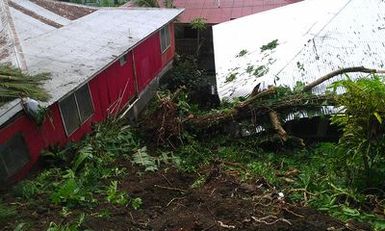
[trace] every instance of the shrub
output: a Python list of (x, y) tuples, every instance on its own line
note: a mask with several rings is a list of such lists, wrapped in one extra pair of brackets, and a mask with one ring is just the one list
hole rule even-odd
[(341, 113), (334, 115), (332, 121), (336, 124), (341, 126), (343, 134), (340, 140), (340, 153), (346, 161), (346, 167), (350, 172), (350, 176), (354, 181), (356, 177), (360, 178), (361, 173), (364, 172), (366, 179), (368, 185), (373, 184), (375, 179), (371, 177), (374, 172), (375, 166), (384, 161), (385, 141), (383, 120), (385, 117), (385, 85), (383, 77), (373, 75), (369, 78), (361, 78), (355, 81), (348, 78), (344, 80), (336, 82), (332, 85), (335, 91), (339, 88), (344, 90), (344, 93), (336, 97), (338, 106), (342, 108)]
[(207, 77), (206, 72), (198, 68), (197, 59), (192, 56), (179, 56), (175, 61), (174, 67), (167, 75), (163, 80), (162, 85), (165, 85), (169, 90), (173, 91), (181, 87), (181, 86), (185, 86), (189, 91), (197, 91), (207, 84)]

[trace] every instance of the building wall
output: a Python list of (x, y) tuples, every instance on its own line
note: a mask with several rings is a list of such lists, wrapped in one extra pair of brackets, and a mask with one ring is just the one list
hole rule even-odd
[(127, 53), (124, 65), (118, 60), (96, 76), (88, 83), (94, 111), (93, 115), (81, 125), (82, 126), (69, 136), (66, 135), (59, 107), (59, 103), (55, 103), (49, 107), (47, 117), (41, 126), (39, 126), (23, 112), (18, 115), (7, 126), (0, 128), (0, 144), (5, 143), (18, 133), (22, 134), (26, 143), (30, 157), (30, 161), (14, 176), (10, 180), (17, 180), (25, 176), (31, 169), (38, 159), (42, 150), (52, 146), (62, 146), (69, 142), (79, 141), (86, 134), (91, 132), (93, 124), (104, 120), (111, 114), (118, 112), (142, 93), (155, 77), (169, 64), (175, 53), (173, 27), (169, 24), (169, 29), (171, 32), (171, 45), (162, 55), (160, 49), (160, 37), (158, 31), (145, 40), (131, 51)]

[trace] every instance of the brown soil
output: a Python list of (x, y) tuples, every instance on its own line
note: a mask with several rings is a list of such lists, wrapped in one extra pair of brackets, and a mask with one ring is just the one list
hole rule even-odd
[[(57, 224), (64, 224), (71, 220), (77, 219), (81, 213), (86, 213), (86, 218), (82, 228), (96, 230), (190, 230), (320, 230), (371, 230), (367, 227), (353, 223), (346, 224), (310, 208), (292, 205), (287, 202), (285, 198), (280, 198), (278, 192), (262, 178), (240, 183), (237, 171), (225, 171), (215, 166), (201, 171), (201, 175), (207, 176), (206, 181), (194, 188), (192, 186), (200, 176), (181, 172), (170, 167), (154, 173), (142, 174), (136, 169), (127, 164), (130, 174), (122, 180), (119, 189), (126, 191), (133, 197), (140, 197), (144, 202), (138, 211), (130, 207), (124, 207), (114, 206), (108, 203), (99, 204), (96, 208), (83, 209), (76, 209), (66, 218), (60, 215), (61, 210), (60, 206), (45, 205), (43, 201), (33, 205), (18, 203), (13, 203), (19, 206), (20, 216), (12, 225), (5, 226), (5, 230), (13, 230), (18, 223), (24, 222), (33, 223), (32, 230), (46, 230), (52, 220)], [(108, 216), (100, 216), (104, 211), (108, 211)], [(9, 202), (10, 198), (4, 200)], [(104, 201), (101, 197), (100, 201)]]
[(74, 4), (70, 4), (62, 2), (57, 1), (43, 0), (30, 0), (33, 2), (44, 8), (49, 10), (61, 16), (71, 20), (75, 20), (79, 18), (89, 14), (95, 11), (96, 11), (96, 9)]

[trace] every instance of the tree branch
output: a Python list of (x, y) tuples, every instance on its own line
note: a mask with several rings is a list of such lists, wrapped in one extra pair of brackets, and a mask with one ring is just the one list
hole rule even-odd
[(369, 69), (364, 67), (364, 66), (361, 66), (357, 67), (353, 67), (343, 68), (332, 72), (326, 75), (321, 77), (314, 81), (308, 84), (304, 87), (303, 91), (308, 91), (312, 90), (315, 86), (317, 86), (326, 81), (338, 75), (344, 74), (347, 73), (352, 73), (357, 72), (368, 73), (372, 74), (377, 73), (385, 73), (385, 70)]

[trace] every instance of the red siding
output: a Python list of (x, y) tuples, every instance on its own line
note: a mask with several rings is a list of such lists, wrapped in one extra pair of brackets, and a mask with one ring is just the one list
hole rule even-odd
[(160, 36), (158, 31), (157, 33), (153, 34), (150, 38), (143, 42), (138, 46), (134, 48), (134, 55), (138, 84), (138, 89), (140, 93), (154, 78), (160, 71), (162, 66), (161, 58), (160, 43)]
[(125, 64), (121, 66), (119, 61), (114, 63), (108, 68), (104, 71), (100, 73), (97, 77), (90, 81), (89, 85), (94, 104), (95, 114), (95, 121), (100, 121), (107, 117), (109, 114), (117, 112), (123, 107), (127, 104), (127, 102), (135, 96), (135, 85), (132, 62), (132, 56), (131, 52), (127, 54), (127, 60)]
[[(29, 152), (31, 161), (15, 176), (11, 179), (19, 179), (25, 176), (38, 159), (42, 150), (50, 146), (57, 145), (61, 146), (70, 141), (79, 141), (83, 136), (91, 131), (92, 124), (104, 120), (112, 113), (120, 111), (136, 94), (135, 89), (134, 70), (136, 69), (139, 92), (145, 88), (174, 56), (174, 40), (173, 27), (170, 25), (171, 35), (171, 47), (162, 55), (160, 51), (160, 39), (159, 32), (155, 33), (135, 48), (133, 52), (135, 60), (133, 60), (133, 55), (130, 51), (127, 55), (127, 62), (121, 66), (119, 60), (112, 64), (89, 82), (89, 86), (94, 108), (94, 114), (78, 129), (68, 137), (65, 132), (60, 112), (58, 103), (55, 103), (49, 107), (49, 111), (45, 121), (40, 127), (36, 126), (35, 122), (30, 119), (23, 113), (8, 125), (0, 129), (0, 143), (4, 143), (11, 139), (15, 134), (20, 132), (24, 136)], [(135, 61), (135, 69), (132, 67)]]

